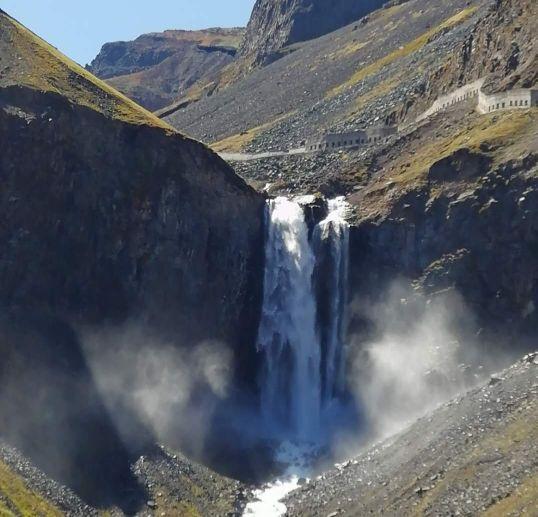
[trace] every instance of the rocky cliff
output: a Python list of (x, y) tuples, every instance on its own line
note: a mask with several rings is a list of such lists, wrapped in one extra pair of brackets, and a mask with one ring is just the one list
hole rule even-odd
[(70, 485), (92, 504), (118, 504), (127, 492), (135, 498), (124, 504), (145, 504), (144, 491), (133, 478), (129, 462), (140, 455), (140, 448), (154, 444), (151, 434), (134, 416), (129, 427), (138, 430), (136, 444), (126, 443), (120, 438), (96, 387), (81, 346), (80, 327), (114, 327), (136, 318), (177, 348), (187, 348), (208, 340), (229, 347), (243, 357), (242, 349), (255, 333), (261, 277), (263, 198), (247, 186), (222, 160), (201, 144), (183, 136), (63, 56), (8, 15), (0, 11), (0, 171), (3, 180), (0, 195), (1, 230), (0, 292), (0, 425), (2, 435), (18, 445), (48, 473)]
[(9, 142), (0, 159), (4, 180), (2, 192), (3, 229), (2, 300), (5, 305), (31, 304), (91, 319), (126, 316), (136, 309), (145, 308), (163, 317), (163, 308), (173, 322), (190, 321), (194, 310), (202, 324), (196, 329), (188, 325), (189, 334), (211, 334), (222, 337), (235, 325), (222, 310), (241, 312), (249, 293), (249, 275), (255, 267), (260, 234), (263, 199), (245, 185), (224, 162), (200, 144), (179, 135), (157, 119), (65, 59), (52, 54), (53, 50), (6, 15), (2, 15), (1, 63), (2, 141)]
[(452, 90), (482, 77), (487, 78), (483, 88), (487, 92), (500, 91), (513, 88), (530, 88), (538, 83), (538, 54), (534, 33), (535, 22), (538, 18), (538, 7), (535, 2), (528, 0), (500, 0), (491, 4), (484, 16), (474, 25), (465, 38), (443, 64), (431, 74), (425, 87), (422, 102), (418, 99), (419, 109), (424, 109), (425, 105), (441, 94)]
[(384, 0), (333, 0), (329, 2), (324, 0), (257, 0), (252, 13), (240, 51), (242, 56), (252, 56), (256, 65), (269, 63), (278, 57), (278, 53), (281, 49), (294, 43), (301, 42), (324, 35), (357, 20), (383, 4)]
[(144, 34), (133, 41), (108, 43), (103, 46), (100, 52), (88, 67), (90, 71), (130, 97), (148, 109), (157, 110), (171, 104), (180, 97), (194, 84), (216, 74), (219, 70), (233, 61), (243, 34), (243, 29), (227, 29), (216, 28), (199, 31), (170, 30), (160, 33)]

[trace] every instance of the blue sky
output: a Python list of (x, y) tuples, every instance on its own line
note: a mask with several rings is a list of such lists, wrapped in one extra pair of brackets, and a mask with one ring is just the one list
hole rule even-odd
[(84, 65), (93, 59), (104, 42), (132, 39), (143, 33), (161, 31), (167, 29), (197, 29), (217, 26), (228, 27), (246, 25), (255, 0), (61, 0), (0, 0), (0, 7), (73, 59)]

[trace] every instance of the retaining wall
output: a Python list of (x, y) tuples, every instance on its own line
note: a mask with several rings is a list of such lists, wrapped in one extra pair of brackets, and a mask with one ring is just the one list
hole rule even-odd
[(354, 147), (376, 143), (386, 142), (391, 135), (397, 133), (397, 128), (394, 126), (382, 126), (346, 133), (331, 133), (317, 136), (308, 139), (305, 144), (305, 151), (325, 150), (350, 147)]
[(490, 95), (480, 92), (478, 102), (477, 111), (483, 114), (505, 109), (525, 109), (538, 106), (538, 89), (514, 89), (508, 91)]
[(463, 86), (452, 92), (443, 96), (437, 98), (430, 108), (419, 116), (416, 121), (419, 122), (432, 115), (440, 111), (447, 109), (456, 104), (478, 97), (485, 79), (483, 78)]

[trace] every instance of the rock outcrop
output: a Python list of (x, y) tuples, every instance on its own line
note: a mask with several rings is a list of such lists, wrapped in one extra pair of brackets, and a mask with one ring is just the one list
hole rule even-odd
[(488, 93), (516, 88), (532, 88), (538, 81), (538, 54), (535, 42), (534, 29), (538, 15), (538, 6), (531, 0), (499, 0), (491, 3), (487, 12), (473, 27), (467, 36), (449, 57), (449, 59), (432, 74), (426, 86), (425, 96), (431, 99), (441, 92), (446, 92), (483, 77), (487, 78), (483, 90)]
[(322, 0), (257, 0), (252, 13), (240, 51), (242, 56), (253, 56), (255, 65), (264, 65), (278, 58), (278, 52), (286, 46), (318, 37), (351, 23), (384, 4), (384, 0), (365, 0), (360, 2), (352, 0), (334, 0), (330, 1)]
[(352, 262), (355, 295), (374, 298), (383, 287), (398, 277), (412, 279), (416, 288), (430, 296), (453, 290), (462, 295), (470, 312), (491, 344), (506, 336), (518, 336), (512, 347), (529, 345), (538, 330), (538, 267), (535, 256), (538, 239), (538, 187), (538, 155), (532, 154), (494, 166), (487, 155), (462, 149), (436, 162), (429, 168), (427, 185), (395, 198), (392, 208), (383, 217), (367, 218), (352, 228)]
[(135, 446), (120, 439), (93, 380), (81, 346), (80, 328), (122, 325), (133, 317), (176, 347), (189, 347), (208, 340), (226, 345), (246, 360), (256, 327), (260, 293), (264, 199), (235, 174), (229, 166), (203, 145), (185, 137), (65, 57), (0, 10), (0, 173), (3, 181), (0, 190), (0, 286), (0, 432), (32, 457), (43, 470), (73, 487), (89, 502), (95, 495), (108, 500), (90, 501), (96, 504), (121, 504), (114, 497), (128, 492), (139, 498), (127, 503), (126, 511), (132, 511), (130, 504), (145, 504), (144, 491), (138, 489), (128, 464), (139, 449), (155, 443), (134, 415), (130, 425), (138, 437)]
[(100, 52), (88, 67), (90, 71), (145, 107), (154, 111), (169, 105), (184, 95), (187, 90), (197, 82), (212, 76), (234, 60), (239, 43), (244, 33), (243, 29), (228, 29), (215, 28), (199, 31), (170, 30), (160, 33), (153, 33), (142, 35), (133, 41), (108, 43), (103, 46)]
[[(256, 267), (262, 223), (263, 199), (249, 188), (223, 161), (202, 145), (178, 134), (160, 121), (71, 63), (53, 54), (50, 47), (5, 15), (1, 15), (1, 135), (5, 145), (0, 159), (3, 181), (1, 209), (4, 223), (1, 233), (3, 260), (0, 269), (3, 306), (30, 305), (89, 320), (124, 318), (136, 310), (148, 310), (161, 318), (167, 314), (172, 323), (187, 322), (184, 335), (229, 339), (237, 330), (239, 313), (249, 304), (250, 276)], [(193, 315), (200, 325), (192, 326)]]

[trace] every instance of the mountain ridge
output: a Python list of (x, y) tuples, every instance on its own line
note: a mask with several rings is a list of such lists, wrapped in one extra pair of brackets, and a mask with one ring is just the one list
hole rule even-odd
[(245, 57), (251, 57), (255, 66), (263, 66), (278, 58), (278, 51), (292, 44), (306, 41), (326, 34), (357, 20), (383, 5), (386, 0), (369, 0), (358, 2), (351, 0), (334, 0), (330, 3), (323, 0), (256, 0), (240, 49), (240, 56)]
[(131, 41), (106, 43), (87, 69), (152, 111), (164, 108), (183, 96), (193, 85), (215, 75), (224, 67), (233, 61), (244, 31), (240, 28), (211, 28), (197, 31), (175, 30), (144, 34)]

